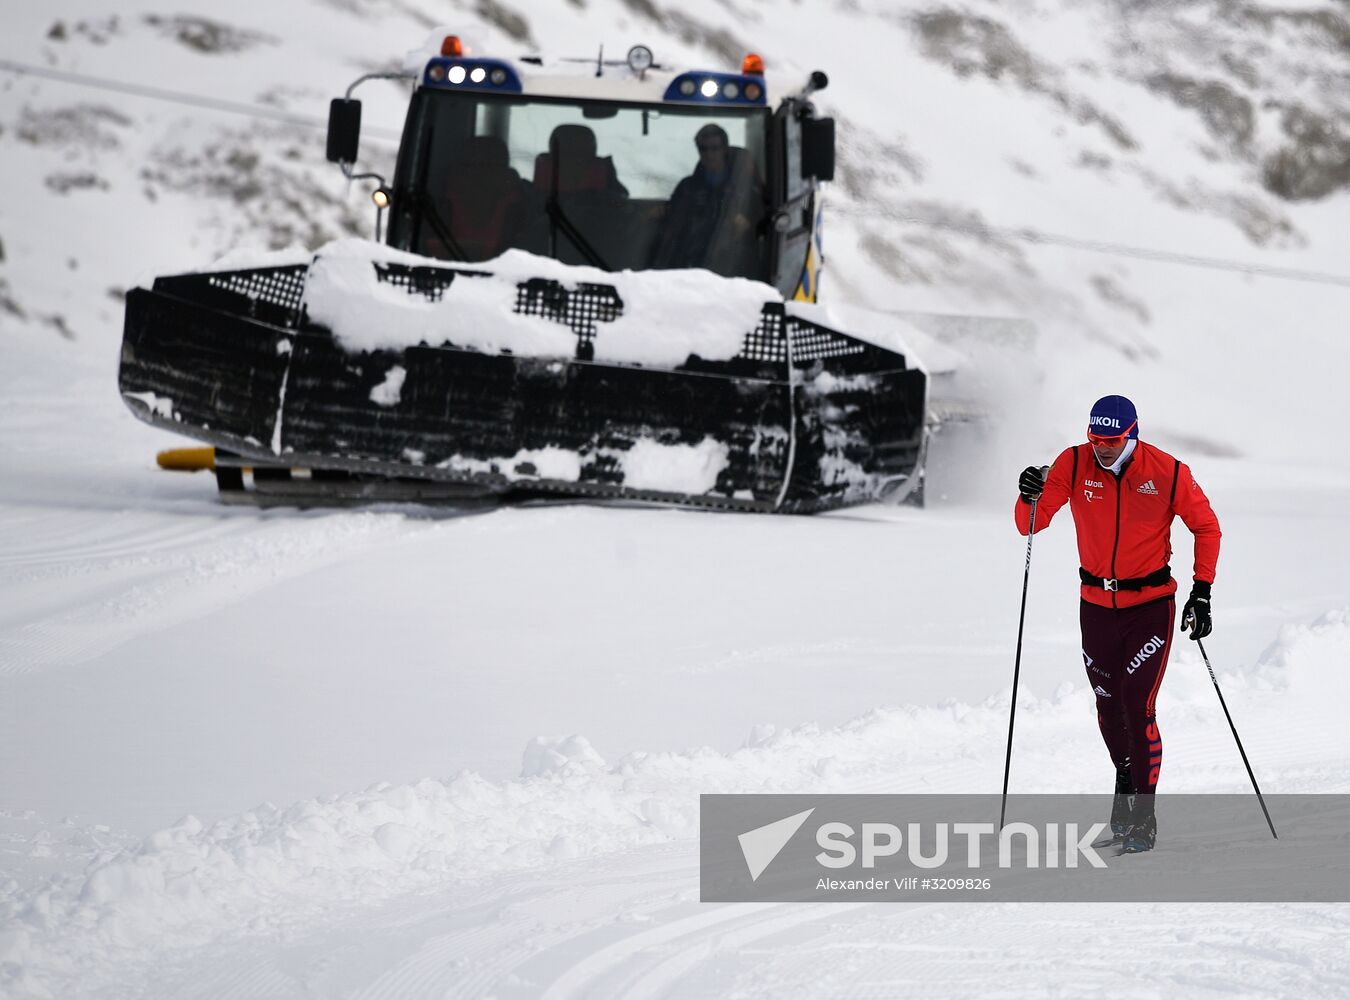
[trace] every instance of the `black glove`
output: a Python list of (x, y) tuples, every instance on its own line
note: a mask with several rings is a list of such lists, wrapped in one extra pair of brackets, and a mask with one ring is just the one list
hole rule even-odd
[(1189, 633), (1189, 639), (1198, 640), (1211, 635), (1212, 624), (1210, 598), (1211, 594), (1211, 583), (1196, 580), (1194, 584), (1189, 598), (1183, 608), (1180, 631)]
[(1049, 467), (1037, 467), (1029, 466), (1021, 473), (1018, 486), (1021, 499), (1025, 502), (1030, 503), (1040, 497), (1044, 489)]

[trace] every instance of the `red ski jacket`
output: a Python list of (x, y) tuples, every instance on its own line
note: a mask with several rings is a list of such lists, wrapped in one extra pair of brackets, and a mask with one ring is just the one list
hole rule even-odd
[[(1037, 508), (1036, 532), (1049, 525), (1055, 513), (1068, 501), (1075, 522), (1081, 566), (1091, 575), (1108, 580), (1146, 577), (1171, 562), (1170, 529), (1174, 516), (1179, 516), (1195, 537), (1194, 579), (1213, 583), (1221, 538), (1219, 522), (1189, 467), (1160, 449), (1140, 441), (1119, 476), (1100, 466), (1089, 443), (1067, 448), (1053, 463)], [(1102, 586), (1082, 585), (1081, 595), (1086, 602), (1110, 608), (1127, 608), (1174, 594), (1178, 588), (1174, 577), (1163, 584), (1138, 590), (1109, 590)], [(1014, 516), (1020, 533), (1028, 533), (1031, 505), (1018, 497)]]

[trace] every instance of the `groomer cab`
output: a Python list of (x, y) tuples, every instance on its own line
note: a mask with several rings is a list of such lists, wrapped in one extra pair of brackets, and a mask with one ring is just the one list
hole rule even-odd
[[(759, 55), (747, 54), (738, 72), (678, 69), (658, 63), (649, 48), (634, 45), (624, 59), (523, 57), (511, 60), (473, 54), (456, 35), (445, 35), (417, 72), (394, 175), (380, 184), (374, 199), (388, 215), (384, 241), (398, 248), (449, 262), (481, 262), (512, 249), (605, 271), (695, 268), (772, 284), (784, 297), (815, 301), (817, 286), (817, 186), (834, 175), (834, 121), (818, 117), (809, 97), (828, 83), (823, 73), (813, 73), (800, 89), (773, 102)], [(357, 159), (361, 105), (349, 93), (331, 106), (328, 156), (352, 175)]]

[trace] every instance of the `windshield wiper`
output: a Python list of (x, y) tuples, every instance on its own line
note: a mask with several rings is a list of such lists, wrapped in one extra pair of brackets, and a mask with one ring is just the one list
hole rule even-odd
[(435, 206), (434, 200), (423, 193), (417, 193), (416, 202), (418, 208), (423, 210), (423, 217), (430, 223), (435, 234), (456, 257), (459, 261), (468, 262), (467, 256), (453, 236), (448, 226), (439, 213)]
[(552, 238), (551, 255), (557, 259), (557, 230), (561, 230), (588, 261), (592, 265), (606, 271), (612, 270), (571, 220), (566, 216), (555, 194), (546, 201), (546, 211), (553, 225), (551, 231)]
[(555, 144), (551, 151), (551, 190), (545, 207), (551, 223), (550, 232), (550, 255), (557, 260), (557, 233), (560, 228), (591, 265), (606, 271), (611, 270), (591, 244), (564, 212), (558, 198), (559, 162), (559, 149)]

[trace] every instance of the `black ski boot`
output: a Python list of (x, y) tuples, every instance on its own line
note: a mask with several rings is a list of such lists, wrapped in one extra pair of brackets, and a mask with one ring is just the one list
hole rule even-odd
[(1131, 826), (1124, 838), (1121, 853), (1133, 854), (1151, 850), (1155, 847), (1157, 828), (1153, 794), (1140, 794), (1135, 796), (1131, 812)]
[(1123, 844), (1131, 825), (1130, 815), (1132, 795), (1132, 784), (1128, 758), (1124, 763), (1117, 765), (1116, 779), (1110, 821), (1110, 836), (1101, 838), (1091, 846), (1095, 847), (1109, 847)]

